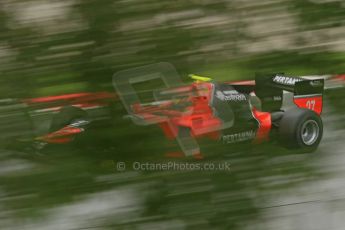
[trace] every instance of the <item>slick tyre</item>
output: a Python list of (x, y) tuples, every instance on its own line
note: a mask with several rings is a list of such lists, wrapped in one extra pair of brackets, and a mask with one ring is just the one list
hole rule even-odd
[(286, 111), (283, 116), (280, 122), (279, 127), (279, 136), (280, 142), (284, 145), (289, 148), (299, 149), (303, 152), (312, 152), (316, 150), (321, 140), (323, 133), (323, 125), (320, 116), (311, 110), (298, 108), (294, 108)]

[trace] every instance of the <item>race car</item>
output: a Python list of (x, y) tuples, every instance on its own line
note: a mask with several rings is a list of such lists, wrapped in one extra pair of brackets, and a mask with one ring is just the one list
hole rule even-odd
[[(324, 78), (316, 78), (310, 79), (288, 76), (282, 73), (257, 75), (254, 81), (230, 82), (215, 82), (211, 78), (194, 75), (189, 76), (195, 81), (188, 85), (183, 84), (174, 67), (166, 62), (118, 72), (113, 78), (113, 83), (117, 93), (128, 113), (128, 117), (137, 125), (146, 125), (157, 124), (162, 128), (167, 138), (176, 139), (182, 150), (186, 156), (200, 156), (200, 148), (196, 139), (206, 137), (228, 144), (244, 141), (258, 143), (274, 138), (278, 139), (281, 144), (289, 148), (293, 148), (309, 152), (316, 150), (322, 138), (323, 130), (321, 115), (323, 106)], [(163, 83), (161, 87), (152, 89), (145, 93), (150, 95), (151, 101), (147, 101), (147, 97), (142, 97), (136, 90), (136, 85), (155, 81), (159, 81)]]
[[(232, 82), (215, 82), (210, 78), (193, 75), (189, 76), (195, 81), (189, 85), (184, 84), (174, 67), (166, 62), (123, 71), (114, 75), (113, 82), (116, 92), (87, 92), (18, 100), (10, 99), (0, 99), (0, 129), (2, 134), (0, 138), (0, 144), (12, 142), (12, 140), (33, 144), (36, 149), (40, 149), (49, 144), (65, 144), (73, 142), (79, 135), (89, 131), (89, 127), (101, 121), (110, 120), (119, 115), (113, 113), (112, 106), (119, 98), (127, 111), (127, 115), (136, 125), (145, 125), (156, 124), (160, 126), (168, 139), (176, 139), (185, 155), (199, 156), (200, 150), (197, 139), (201, 137), (205, 137), (227, 144), (247, 141), (257, 143), (274, 139), (278, 139), (282, 145), (291, 148), (298, 148), (309, 152), (316, 149), (322, 138), (323, 128), (320, 116), (322, 110), (324, 89), (331, 89), (344, 87), (345, 77), (341, 75), (291, 77), (280, 73), (274, 74), (257, 75), (255, 80)], [(150, 86), (138, 91), (136, 86), (148, 82)]]

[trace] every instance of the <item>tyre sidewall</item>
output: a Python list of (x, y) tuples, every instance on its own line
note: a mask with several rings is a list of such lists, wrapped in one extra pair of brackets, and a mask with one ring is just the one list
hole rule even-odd
[[(280, 123), (279, 133), (280, 135), (280, 141), (286, 146), (290, 148), (297, 148), (302, 150), (305, 152), (310, 152), (315, 150), (318, 146), (322, 138), (323, 130), (323, 125), (320, 116), (313, 111), (307, 109), (303, 109), (297, 108), (298, 109), (293, 109), (286, 111)], [(303, 142), (301, 134), (303, 124), (309, 120), (313, 120), (318, 124), (319, 130), (319, 134), (316, 141), (311, 145), (307, 145)]]

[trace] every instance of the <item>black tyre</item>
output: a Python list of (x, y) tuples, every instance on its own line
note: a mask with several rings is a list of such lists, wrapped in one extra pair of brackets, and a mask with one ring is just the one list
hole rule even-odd
[(67, 125), (71, 124), (74, 121), (79, 119), (84, 120), (87, 118), (87, 113), (84, 111), (76, 107), (70, 106), (66, 106), (61, 109), (59, 113), (56, 114), (53, 118), (52, 122), (50, 126), (50, 132), (54, 132), (60, 129), (61, 129)]
[(304, 152), (313, 152), (318, 146), (321, 140), (323, 133), (323, 125), (320, 116), (313, 111), (307, 109), (295, 108), (289, 110), (285, 112), (279, 124), (279, 135), (281, 143), (290, 148), (295, 148), (300, 149)]

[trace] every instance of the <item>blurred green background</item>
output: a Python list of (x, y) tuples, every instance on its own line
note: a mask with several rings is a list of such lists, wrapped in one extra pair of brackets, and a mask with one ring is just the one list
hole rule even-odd
[(111, 76), (117, 71), (150, 63), (165, 61), (173, 63), (182, 74), (193, 72), (211, 75), (217, 79), (247, 78), (252, 77), (255, 71), (272, 70), (285, 71), (291, 74), (320, 74), (344, 72), (344, 7), (342, 1), (316, 1), (303, 0), (255, 1), (247, 0), (219, 1), (198, 0), (194, 1), (138, 1), (132, 0), (114, 1), (110, 0), (62, 1), (38, 1), (34, 0), (24, 1), (2, 1), (0, 6), (1, 18), (0, 24), (2, 91), (4, 95), (26, 96), (49, 95), (84, 90), (96, 90), (109, 86)]
[[(345, 5), (343, 1), (331, 0), (182, 0), (169, 1), (147, 0), (2, 0), (0, 4), (0, 90), (2, 98), (25, 98), (88, 91), (114, 91), (111, 81), (112, 75), (117, 71), (158, 62), (171, 62), (187, 82), (188, 73), (210, 76), (217, 80), (253, 79), (255, 72), (284, 72), (290, 75), (315, 75), (345, 73)], [(318, 152), (311, 156), (297, 154), (272, 145), (258, 147), (238, 146), (234, 147), (204, 146), (208, 156), (204, 161), (229, 162), (232, 166), (231, 172), (137, 172), (130, 170), (116, 172), (116, 163), (121, 160), (129, 164), (135, 161), (165, 162), (164, 153), (175, 148), (176, 144), (165, 141), (158, 127), (141, 128), (121, 119), (124, 111), (120, 103), (115, 108), (119, 116), (112, 121), (112, 126), (98, 130), (91, 139), (95, 141), (91, 147), (80, 144), (76, 146), (58, 147), (44, 154), (27, 151), (1, 150), (0, 175), (0, 229), (310, 229), (301, 223), (293, 226), (282, 217), (274, 219), (269, 213), (272, 207), (296, 203), (295, 200), (276, 204), (273, 200), (294, 188), (302, 188), (312, 181), (321, 180), (332, 173), (321, 167), (320, 163), (332, 149), (343, 150), (340, 133), (335, 139), (330, 133)], [(334, 115), (344, 113), (340, 97), (345, 94), (342, 89), (329, 94), (327, 114), (332, 114), (340, 125), (334, 125), (328, 130), (342, 130), (343, 121)], [(277, 220), (277, 225), (269, 225), (272, 219)], [(172, 159), (180, 162), (191, 161), (187, 159)], [(322, 191), (320, 186), (313, 191)], [(310, 201), (309, 197), (302, 202)]]

